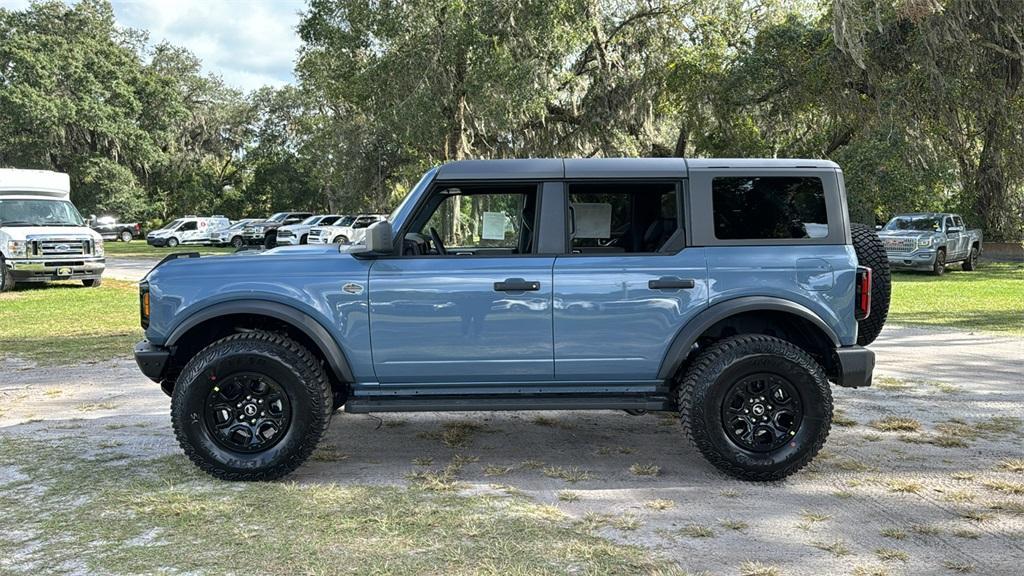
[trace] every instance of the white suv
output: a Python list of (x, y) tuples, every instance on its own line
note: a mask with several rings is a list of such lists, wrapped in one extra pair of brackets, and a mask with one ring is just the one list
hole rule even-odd
[(315, 215), (307, 218), (300, 223), (279, 227), (277, 235), (277, 245), (292, 245), (307, 244), (310, 231), (316, 226), (328, 226), (336, 224), (345, 217), (341, 215)]
[(368, 227), (372, 224), (387, 219), (387, 215), (369, 215), (365, 214), (357, 216), (353, 219), (346, 218), (332, 226), (316, 227), (309, 232), (309, 244), (328, 244), (332, 243), (345, 244), (358, 244), (363, 242)]

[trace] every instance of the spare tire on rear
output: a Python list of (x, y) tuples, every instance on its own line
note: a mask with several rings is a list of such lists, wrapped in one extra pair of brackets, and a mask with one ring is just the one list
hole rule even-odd
[(871, 309), (868, 317), (858, 321), (858, 333), (857, 344), (863, 346), (872, 343), (881, 332), (886, 320), (890, 304), (891, 290), (891, 278), (888, 258), (881, 240), (872, 228), (864, 224), (852, 223), (851, 228), (852, 241), (859, 265), (872, 268)]

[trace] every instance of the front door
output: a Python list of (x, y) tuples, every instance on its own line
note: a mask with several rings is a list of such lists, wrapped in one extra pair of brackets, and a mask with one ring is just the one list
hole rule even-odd
[(555, 373), (557, 380), (587, 383), (610, 381), (628, 385), (630, 381), (653, 381), (677, 331), (707, 305), (707, 270), (704, 248), (685, 248), (682, 226), (682, 182), (627, 182), (581, 183), (569, 184), (570, 254), (557, 258), (554, 268), (554, 309)]
[(549, 381), (553, 378), (552, 305), (552, 256), (534, 255), (533, 243), (537, 185), (493, 186), (472, 185), (435, 190), (412, 220), (410, 228), (404, 231), (403, 256), (379, 259), (371, 266), (369, 283), (370, 324), (375, 372), (380, 385), (411, 383), (460, 384), (536, 381)]

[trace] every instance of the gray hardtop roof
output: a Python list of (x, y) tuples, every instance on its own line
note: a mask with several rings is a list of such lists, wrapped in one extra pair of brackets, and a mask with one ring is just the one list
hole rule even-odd
[(702, 159), (664, 158), (572, 158), (564, 159), (539, 158), (533, 159), (465, 160), (446, 163), (439, 167), (436, 178), (440, 181), (499, 180), (526, 180), (603, 178), (686, 178), (690, 170), (700, 170), (725, 168), (756, 169), (840, 168), (836, 163), (826, 160), (802, 159)]

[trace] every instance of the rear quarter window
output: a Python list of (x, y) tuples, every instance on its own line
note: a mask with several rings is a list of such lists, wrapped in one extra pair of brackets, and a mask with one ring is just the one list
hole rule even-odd
[(791, 239), (810, 238), (826, 238), (829, 234), (824, 186), (820, 177), (778, 176), (731, 176), (712, 178), (712, 204), (715, 238), (722, 240)]

